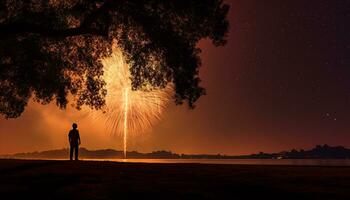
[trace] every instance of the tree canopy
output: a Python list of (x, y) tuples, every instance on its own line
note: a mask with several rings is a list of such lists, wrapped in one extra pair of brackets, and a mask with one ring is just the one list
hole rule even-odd
[(101, 59), (111, 54), (114, 43), (122, 49), (124, 57), (130, 65), (132, 88), (136, 90), (142, 89), (146, 84), (158, 88), (164, 87), (169, 83), (174, 83), (174, 100), (178, 105), (186, 101), (191, 108), (198, 98), (205, 93), (204, 88), (200, 87), (199, 68), (201, 66), (200, 49), (196, 46), (201, 39), (209, 38), (216, 46), (225, 45), (229, 24), (226, 18), (230, 7), (221, 0), (2, 0), (0, 4), (0, 113), (8, 118), (19, 117), (24, 110), (30, 98), (34, 98), (38, 102), (45, 104), (55, 101), (60, 108), (66, 108), (69, 94), (75, 97), (74, 103), (77, 108), (86, 105), (99, 110), (105, 103), (104, 99), (106, 92)]

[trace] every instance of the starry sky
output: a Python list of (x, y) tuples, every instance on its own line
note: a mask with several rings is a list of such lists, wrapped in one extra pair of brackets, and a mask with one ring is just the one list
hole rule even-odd
[[(199, 45), (202, 49), (203, 66), (200, 71), (203, 86), (207, 89), (207, 95), (202, 97), (198, 102), (195, 110), (190, 110), (185, 106), (169, 105), (161, 120), (149, 133), (132, 136), (129, 141), (129, 149), (144, 152), (163, 149), (181, 153), (245, 154), (260, 152), (275, 152), (292, 149), (311, 148), (317, 144), (341, 145), (350, 147), (350, 32), (350, 0), (270, 0), (266, 1), (256, 0), (226, 0), (231, 6), (229, 17), (231, 27), (227, 46), (214, 48), (208, 40), (202, 40)], [(106, 133), (103, 126), (90, 121), (72, 108), (63, 111), (58, 109), (53, 105), (43, 106), (31, 102), (26, 111), (20, 118), (13, 120), (0, 119), (0, 154), (68, 147), (67, 134), (73, 121), (78, 122), (82, 140), (82, 146), (92, 149), (111, 148), (122, 149), (122, 140), (120, 136)]]

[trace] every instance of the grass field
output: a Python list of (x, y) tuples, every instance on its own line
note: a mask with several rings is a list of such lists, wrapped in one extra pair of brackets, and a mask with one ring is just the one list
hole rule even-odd
[(350, 199), (350, 167), (345, 167), (267, 166), (241, 165), (180, 164), (161, 164), (127, 163), (88, 161), (51, 161), (19, 160), (0, 160), (0, 199), (111, 199), (189, 199), (250, 199), (254, 198), (261, 199)]

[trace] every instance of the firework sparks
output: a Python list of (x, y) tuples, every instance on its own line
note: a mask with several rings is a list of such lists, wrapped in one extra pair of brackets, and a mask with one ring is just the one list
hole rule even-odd
[(123, 144), (124, 156), (126, 158), (128, 134), (139, 134), (147, 131), (160, 119), (161, 115), (169, 100), (171, 87), (167, 87), (163, 89), (153, 89), (145, 91), (141, 90), (132, 90), (131, 85), (129, 66), (123, 58), (122, 52), (119, 49), (115, 48), (112, 55), (102, 61), (104, 68), (104, 76), (106, 83), (107, 92), (106, 101), (106, 105), (102, 112), (98, 111), (90, 111), (90, 114), (95, 120), (102, 121), (106, 124), (106, 129), (113, 134), (118, 134), (123, 136)]
[(124, 138), (124, 146), (123, 144), (124, 148), (123, 148), (124, 150), (124, 157), (126, 157), (127, 145), (127, 134), (128, 130), (127, 126), (128, 120), (128, 89), (124, 89), (124, 103), (125, 101), (124, 110), (124, 132), (123, 130), (124, 134), (123, 136)]

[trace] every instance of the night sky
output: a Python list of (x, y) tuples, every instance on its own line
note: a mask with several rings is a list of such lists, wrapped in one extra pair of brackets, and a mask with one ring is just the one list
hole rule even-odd
[[(350, 77), (350, 1), (344, 0), (226, 0), (231, 6), (229, 17), (231, 27), (227, 46), (218, 48), (213, 47), (209, 41), (202, 41), (199, 45), (202, 49), (203, 66), (200, 71), (203, 86), (207, 89), (207, 95), (202, 97), (198, 102), (195, 110), (189, 110), (185, 105), (180, 107), (171, 104), (161, 120), (149, 134), (133, 136), (130, 142), (130, 150), (149, 151), (165, 149), (180, 153), (211, 153), (242, 154), (260, 152), (273, 152), (292, 149), (311, 148), (317, 144), (343, 145), (350, 148)], [(73, 121), (79, 122), (83, 146), (91, 149), (104, 148), (122, 148), (121, 137), (110, 135), (104, 132), (103, 125), (93, 123), (81, 118), (77, 111), (71, 108), (66, 111), (60, 111), (52, 105), (43, 107), (32, 102), (20, 119), (11, 120), (0, 119), (0, 154), (68, 147), (67, 134)]]

